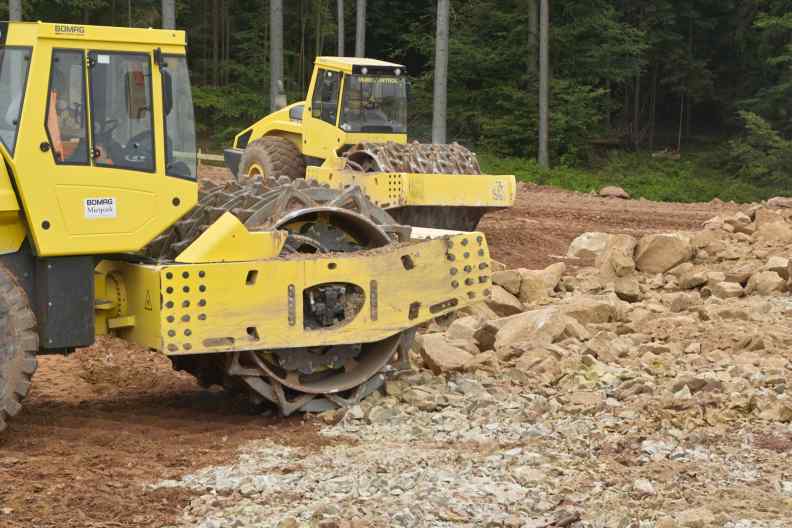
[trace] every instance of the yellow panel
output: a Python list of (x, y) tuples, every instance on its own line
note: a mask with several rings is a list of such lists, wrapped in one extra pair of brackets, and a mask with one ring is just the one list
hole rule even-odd
[(126, 46), (130, 43), (134, 43), (150, 46), (156, 45), (163, 48), (163, 52), (170, 52), (166, 47), (171, 47), (175, 50), (182, 49), (186, 44), (186, 33), (181, 30), (164, 30), (148, 28), (135, 28), (96, 26), (77, 24), (47, 23), (40, 22), (10, 22), (7, 45), (33, 45), (36, 39), (48, 39), (60, 41), (59, 44), (74, 42), (91, 42), (93, 46), (95, 42), (114, 43), (120, 43)]
[[(165, 175), (164, 161), (165, 157), (162, 115), (161, 78), (158, 68), (152, 63), (152, 82), (156, 170), (152, 173), (108, 167), (55, 165), (52, 153), (42, 151), (41, 144), (49, 141), (45, 129), (45, 116), (52, 48), (100, 49), (106, 51), (142, 52), (152, 56), (155, 46), (167, 53), (184, 54), (183, 33), (158, 30), (86, 27), (85, 34), (57, 34), (55, 24), (11, 24), (9, 36), (17, 44), (34, 46), (14, 159), (9, 161), (14, 169), (19, 195), (37, 253), (41, 256), (112, 253), (137, 251), (170, 226), (193, 207), (197, 200), (197, 183)], [(87, 219), (84, 211), (86, 198), (115, 200), (117, 211), (116, 217)]]
[[(131, 315), (136, 315), (136, 328), (122, 331), (122, 336), (146, 346), (163, 349), (167, 354), (186, 354), (238, 350), (314, 346), (377, 341), (482, 299), (490, 285), (489, 252), (483, 235), (475, 232), (361, 254), (266, 260), (254, 262), (169, 265), (157, 266), (118, 263), (116, 267), (125, 273)], [(316, 330), (306, 329), (303, 322), (303, 290), (327, 282), (353, 283), (361, 288), (364, 300), (358, 314), (344, 325)], [(153, 304), (154, 312), (148, 311), (146, 301), (155, 299), (155, 292), (161, 294), (162, 302)], [(162, 290), (151, 290), (159, 283)]]
[(274, 257), (280, 254), (287, 237), (287, 231), (273, 231), (249, 232), (234, 214), (226, 212), (205, 231), (187, 248), (176, 258), (176, 262), (191, 263), (224, 262), (260, 260)]
[[(134, 317), (134, 326), (117, 330), (113, 333), (122, 338), (139, 344), (144, 347), (161, 350), (162, 348), (160, 321), (162, 302), (160, 294), (160, 274), (157, 266), (146, 266), (117, 261), (102, 261), (97, 267), (98, 271), (106, 273), (111, 272), (118, 273), (123, 279), (127, 294), (126, 300), (128, 308), (128, 316)], [(110, 321), (116, 317), (99, 311), (97, 315), (97, 326), (101, 317), (106, 327), (97, 327), (97, 335), (108, 334)], [(97, 300), (99, 300), (99, 288), (97, 288)]]
[(24, 222), (18, 212), (0, 212), (0, 254), (14, 253), (19, 250), (26, 235), (26, 231)]
[(3, 153), (0, 157), (0, 254), (5, 254), (15, 252), (19, 249), (26, 235), (26, 231), (24, 222), (19, 213), (20, 208), (14, 191), (3, 158), (7, 153), (4, 148), (0, 147)]
[[(112, 187), (65, 185), (56, 185), (56, 193), (60, 211), (65, 223), (65, 230), (74, 235), (117, 234), (129, 235), (139, 230), (156, 216), (156, 209), (155, 194), (151, 192)], [(105, 221), (107, 219), (88, 218), (85, 213), (86, 201), (99, 197), (111, 197), (115, 200), (117, 214), (130, 218), (128, 222)]]
[(351, 74), (354, 66), (370, 66), (374, 67), (379, 66), (404, 68), (404, 66), (399, 64), (389, 62), (376, 59), (352, 57), (321, 56), (316, 58), (315, 65), (324, 68), (337, 70)]
[(514, 175), (480, 175), (385, 173), (362, 173), (354, 171), (336, 170), (324, 167), (308, 167), (307, 177), (341, 190), (351, 185), (359, 185), (374, 203), (383, 208), (407, 206), (468, 206), (491, 207), (509, 207), (513, 205), (516, 194), (516, 181)]

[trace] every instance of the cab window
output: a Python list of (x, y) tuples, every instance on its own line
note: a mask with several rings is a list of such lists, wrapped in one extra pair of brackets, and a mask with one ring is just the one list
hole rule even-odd
[(337, 121), (338, 103), (341, 76), (339, 72), (336, 72), (320, 69), (317, 74), (316, 84), (313, 99), (311, 105), (312, 116), (328, 123), (335, 125)]
[(15, 149), (27, 79), (30, 62), (30, 48), (0, 47), (0, 140), (13, 157)]
[(89, 64), (91, 107), (91, 128), (93, 140), (93, 158), (96, 166), (130, 169), (151, 172), (155, 170), (152, 105), (151, 64), (149, 54), (119, 53), (94, 51), (89, 54)]
[(182, 56), (165, 55), (161, 70), (162, 78), (164, 120), (166, 143), (166, 175), (189, 179), (196, 179), (196, 170), (197, 162), (195, 124), (188, 67), (186, 57)]
[(87, 164), (89, 160), (85, 113), (85, 83), (84, 52), (77, 50), (53, 50), (47, 107), (46, 128), (54, 161), (59, 164)]

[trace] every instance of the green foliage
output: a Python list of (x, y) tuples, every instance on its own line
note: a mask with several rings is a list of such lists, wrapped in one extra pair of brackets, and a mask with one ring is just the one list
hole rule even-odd
[(784, 139), (765, 119), (751, 112), (739, 112), (745, 126), (745, 131), (743, 135), (729, 142), (729, 147), (726, 152), (726, 168), (734, 171), (741, 179), (763, 185), (772, 185), (783, 191), (792, 192), (792, 182), (790, 178), (792, 167), (792, 141)]
[[(606, 183), (622, 184), (631, 192), (648, 197), (683, 200), (759, 196), (773, 186), (777, 193), (787, 188), (792, 119), (792, 21), (789, 0), (569, 0), (550, 2), (550, 152), (554, 171), (543, 173), (524, 160), (535, 157), (537, 148), (538, 102), (536, 62), (529, 52), (529, 0), (454, 0), (451, 4), (451, 26), (449, 47), (448, 138), (509, 161), (521, 172), (585, 191)], [(219, 149), (238, 131), (269, 112), (269, 1), (254, 0), (177, 0), (177, 27), (188, 29), (188, 48), (197, 118), (204, 148)], [(414, 85), (408, 123), (411, 139), (430, 141), (436, 3), (419, 0), (368, 0), (367, 56), (405, 63)], [(284, 3), (285, 88), (290, 102), (304, 98), (315, 56), (336, 54), (336, 0), (296, 0)], [(160, 23), (161, 0), (24, 0), (24, 19), (120, 26), (157, 27)], [(639, 151), (651, 145), (676, 147), (678, 130), (682, 128), (682, 161), (659, 160), (642, 153), (612, 155), (604, 167), (586, 172), (579, 169), (598, 165), (591, 144), (629, 145)], [(738, 135), (713, 163), (689, 152), (696, 135)], [(346, 0), (346, 52), (354, 49), (355, 1)], [(0, 0), (0, 13), (7, 9), (7, 0)]]
[(660, 201), (691, 202), (707, 202), (717, 197), (723, 201), (749, 202), (765, 199), (779, 194), (778, 187), (748, 182), (736, 177), (729, 178), (711, 164), (712, 153), (720, 150), (690, 155), (681, 160), (660, 159), (639, 153), (613, 153), (603, 166), (595, 170), (586, 170), (562, 166), (545, 170), (538, 166), (534, 160), (521, 158), (506, 158), (485, 153), (479, 155), (483, 171), (495, 174), (513, 174), (521, 181), (552, 185), (580, 192), (596, 192), (606, 185), (616, 185), (625, 189), (632, 197)]

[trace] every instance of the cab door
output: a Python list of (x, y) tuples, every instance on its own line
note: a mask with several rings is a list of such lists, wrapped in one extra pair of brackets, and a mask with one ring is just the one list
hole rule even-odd
[[(160, 71), (153, 65), (153, 51), (128, 52), (54, 47), (49, 49), (38, 49), (33, 61), (40, 65), (35, 70), (38, 83), (31, 77), (32, 92), (42, 104), (26, 107), (20, 135), (24, 141), (16, 160), (17, 178), (31, 235), (38, 254), (43, 256), (135, 252), (172, 224), (192, 207), (198, 197), (195, 181), (166, 176), (165, 171), (163, 101)], [(48, 67), (42, 71), (41, 63), (46, 60)]]
[(314, 74), (309, 92), (311, 96), (303, 116), (303, 153), (308, 156), (323, 159), (329, 157), (330, 153), (340, 147), (342, 143), (343, 133), (338, 127), (338, 121), (341, 110), (341, 95), (343, 79), (343, 73), (323, 68), (317, 68)]

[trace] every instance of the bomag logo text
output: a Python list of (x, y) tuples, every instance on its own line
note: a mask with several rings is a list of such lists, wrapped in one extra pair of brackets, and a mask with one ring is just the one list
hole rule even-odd
[(77, 25), (55, 25), (55, 32), (59, 34), (68, 34), (85, 35), (85, 27)]
[(109, 205), (113, 205), (115, 201), (111, 198), (104, 198), (102, 199), (86, 199), (86, 205), (91, 206)]

